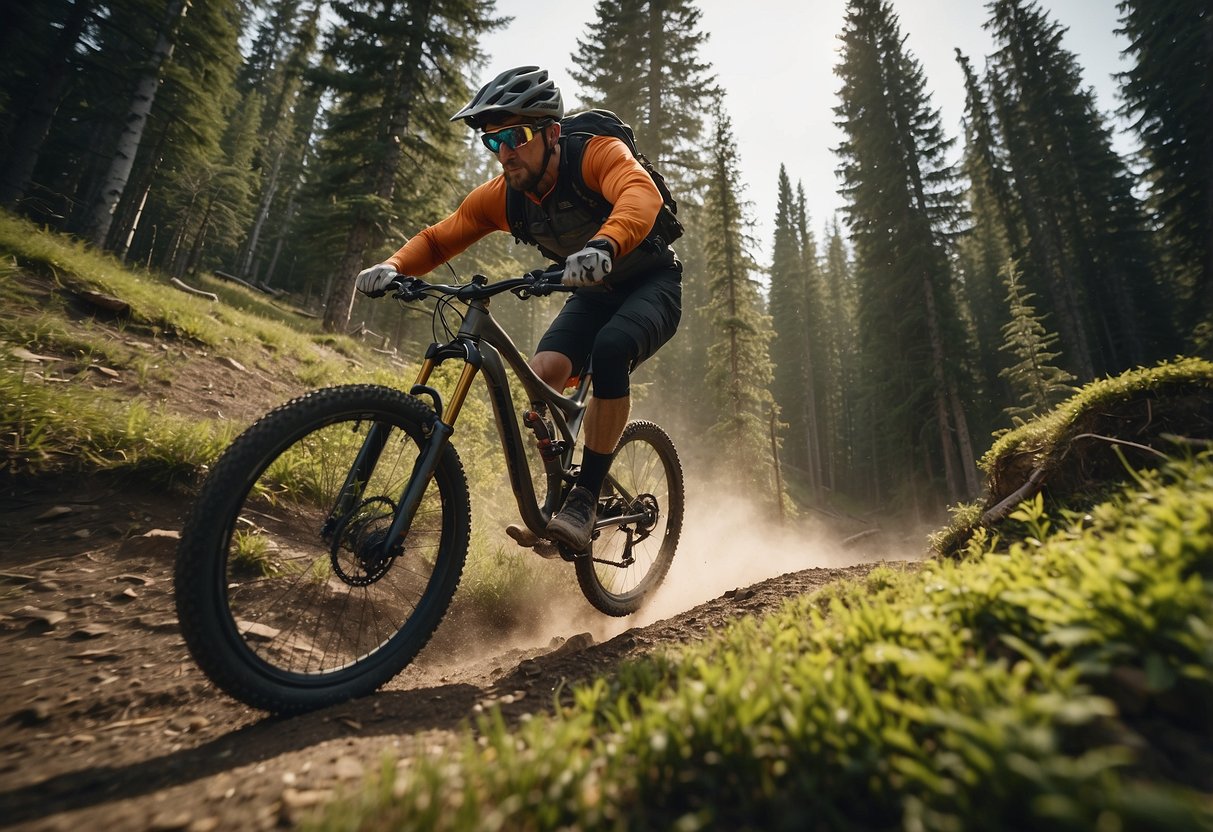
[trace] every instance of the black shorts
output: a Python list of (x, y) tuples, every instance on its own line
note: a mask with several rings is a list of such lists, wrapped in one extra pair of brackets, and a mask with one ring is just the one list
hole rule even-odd
[(579, 291), (571, 295), (538, 344), (537, 351), (553, 351), (565, 355), (572, 362), (574, 374), (581, 374), (601, 333), (605, 335), (603, 342), (626, 343), (626, 363), (623, 370), (625, 389), (619, 393), (617, 382), (608, 390), (600, 390), (598, 380), (616, 376), (615, 368), (595, 368), (594, 393), (603, 399), (626, 395), (626, 373), (651, 356), (675, 334), (681, 315), (681, 264), (677, 262), (670, 267), (635, 276), (624, 285), (608, 291)]

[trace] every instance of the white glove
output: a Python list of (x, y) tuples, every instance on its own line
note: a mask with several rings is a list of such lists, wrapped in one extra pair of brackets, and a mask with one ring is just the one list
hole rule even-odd
[(386, 263), (381, 263), (361, 271), (356, 278), (356, 287), (359, 292), (372, 297), (380, 297), (395, 278), (398, 276), (394, 267)]
[(604, 240), (591, 240), (586, 247), (568, 257), (561, 283), (567, 286), (585, 287), (600, 284), (612, 269), (612, 258), (610, 244)]

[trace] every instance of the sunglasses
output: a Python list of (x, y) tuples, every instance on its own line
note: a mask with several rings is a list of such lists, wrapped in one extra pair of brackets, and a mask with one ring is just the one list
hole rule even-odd
[(481, 134), (482, 143), (493, 153), (498, 153), (503, 145), (515, 149), (531, 141), (539, 131), (552, 123), (548, 122), (534, 125), (516, 125)]

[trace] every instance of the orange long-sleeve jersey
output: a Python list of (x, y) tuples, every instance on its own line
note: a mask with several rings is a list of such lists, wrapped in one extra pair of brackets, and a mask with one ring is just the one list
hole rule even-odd
[[(636, 248), (649, 234), (662, 204), (662, 198), (651, 178), (621, 140), (605, 136), (596, 136), (587, 141), (582, 162), (583, 177), (587, 186), (600, 194), (613, 205), (611, 214), (601, 227), (597, 235), (610, 239), (621, 258)], [(446, 262), (492, 231), (510, 231), (506, 210), (506, 184), (503, 174), (475, 188), (450, 216), (412, 237), (386, 261), (399, 273), (420, 276)], [(538, 203), (542, 202), (529, 193), (527, 197)]]

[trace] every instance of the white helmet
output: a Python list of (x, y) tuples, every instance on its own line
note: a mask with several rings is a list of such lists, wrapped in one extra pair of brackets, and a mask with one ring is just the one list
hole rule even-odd
[(534, 117), (538, 119), (549, 118), (558, 121), (565, 115), (560, 89), (549, 79), (547, 71), (534, 66), (524, 66), (505, 71), (483, 87), (464, 108), (451, 117), (451, 121), (462, 119), (472, 127), (478, 129), (495, 117), (510, 115)]

